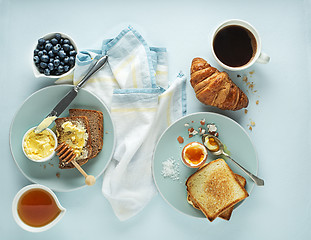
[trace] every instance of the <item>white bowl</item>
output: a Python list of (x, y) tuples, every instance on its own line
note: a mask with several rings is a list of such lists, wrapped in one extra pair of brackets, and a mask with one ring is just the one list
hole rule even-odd
[(55, 134), (51, 129), (47, 128), (45, 129), (51, 133), (55, 141), (54, 151), (48, 156), (39, 160), (33, 159), (27, 155), (26, 151), (25, 153), (24, 144), (25, 138), (29, 132), (34, 130), (37, 127), (33, 127), (29, 129), (24, 135), (22, 141), (22, 149), (26, 157), (30, 160), (34, 162), (38, 162), (40, 163), (48, 161), (53, 158), (55, 154), (55, 150), (57, 146), (58, 143), (57, 138)]
[[(60, 205), (60, 203), (57, 197), (52, 190), (47, 187), (43, 185), (37, 184), (32, 184), (27, 186), (26, 186), (19, 191), (14, 198), (12, 205), (12, 211), (13, 217), (17, 224), (23, 229), (30, 232), (42, 232), (47, 230), (51, 228), (55, 225), (61, 220), (64, 215), (66, 211), (66, 209)], [(33, 227), (28, 225), (22, 221), (18, 213), (18, 203), (21, 196), (26, 192), (32, 189), (41, 189), (47, 191), (53, 198), (57, 206), (60, 210), (60, 212), (58, 216), (51, 222), (44, 226), (40, 227)]]
[[(57, 79), (68, 75), (72, 73), (75, 67), (76, 63), (75, 61), (75, 64), (68, 72), (64, 73), (61, 75), (49, 75), (49, 76), (39, 72), (38, 68), (37, 67), (34, 62), (33, 58), (32, 58), (32, 61), (33, 72), (36, 78), (43, 77), (53, 79)], [(78, 54), (78, 49), (76, 44), (73, 39), (69, 36), (63, 33), (59, 32), (52, 32), (54, 33), (49, 33), (37, 39), (43, 38), (47, 40), (47, 39), (51, 39), (56, 33), (58, 33), (64, 38), (65, 38), (69, 39), (71, 43), (74, 47), (74, 49)], [(36, 49), (38, 43), (36, 42), (35, 46), (34, 46), (33, 50)], [(33, 57), (33, 55), (34, 56), (32, 52), (32, 56)]]

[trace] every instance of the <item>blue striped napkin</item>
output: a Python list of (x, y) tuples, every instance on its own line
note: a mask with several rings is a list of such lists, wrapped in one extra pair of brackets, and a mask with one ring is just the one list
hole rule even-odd
[[(174, 81), (169, 81), (168, 75), (167, 52), (165, 48), (149, 47), (143, 37), (132, 27), (128, 27), (119, 34), (116, 38), (103, 40), (101, 48), (82, 51), (77, 55), (77, 62), (72, 83), (76, 85), (95, 59), (106, 54), (108, 55), (108, 64), (91, 78), (84, 87), (92, 92), (102, 99), (111, 111), (111, 116), (115, 126), (116, 142), (116, 148), (112, 159), (104, 173), (103, 179), (102, 192), (110, 203), (117, 217), (121, 220), (126, 220), (141, 211), (157, 192), (152, 176), (151, 165), (153, 152), (157, 141), (164, 130), (176, 120), (186, 114), (186, 93), (185, 89), (186, 77), (180, 72)], [(72, 79), (68, 78), (56, 81), (61, 83)]]

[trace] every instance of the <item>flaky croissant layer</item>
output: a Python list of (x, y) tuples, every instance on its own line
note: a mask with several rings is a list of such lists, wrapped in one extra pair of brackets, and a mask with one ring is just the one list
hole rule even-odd
[(233, 110), (233, 111), (248, 107), (248, 99), (245, 93), (231, 80), (226, 72), (220, 72), (209, 64), (202, 58), (194, 58), (191, 65), (191, 78), (190, 82), (196, 94), (197, 99), (204, 104), (214, 106), (219, 108), (223, 110)]

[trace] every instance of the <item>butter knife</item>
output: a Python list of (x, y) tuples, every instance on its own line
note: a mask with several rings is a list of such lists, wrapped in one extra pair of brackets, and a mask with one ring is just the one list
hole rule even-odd
[(48, 115), (35, 129), (34, 131), (35, 133), (39, 133), (46, 129), (56, 118), (60, 116), (60, 115), (69, 105), (77, 95), (79, 90), (80, 90), (90, 77), (97, 72), (104, 66), (107, 61), (108, 57), (109, 56), (105, 55), (100, 58), (91, 66), (89, 70), (79, 83), (63, 97), (60, 101)]

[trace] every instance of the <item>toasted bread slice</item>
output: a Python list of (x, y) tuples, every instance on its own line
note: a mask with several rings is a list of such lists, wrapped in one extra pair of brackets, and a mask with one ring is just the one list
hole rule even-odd
[[(230, 220), (232, 213), (234, 209), (234, 206), (231, 207), (224, 211), (219, 215), (219, 217), (228, 221)], [(235, 177), (243, 188), (245, 188), (246, 183), (246, 179), (243, 177), (237, 174), (235, 174)]]
[[(86, 163), (90, 157), (92, 153), (91, 140), (89, 123), (87, 117), (82, 116), (78, 117), (72, 117), (58, 118), (55, 120), (56, 132), (58, 140), (58, 145), (64, 142), (74, 149), (77, 155), (75, 159), (78, 164), (82, 165)], [(66, 164), (66, 163), (60, 160), (59, 164), (59, 168), (63, 169), (74, 168), (74, 165), (71, 163)], [(76, 126), (81, 132), (79, 135), (75, 133)]]
[(69, 109), (69, 115), (72, 117), (80, 116), (84, 116), (87, 117), (89, 122), (90, 128), (91, 139), (92, 153), (89, 159), (96, 157), (101, 150), (102, 150), (103, 144), (103, 113), (99, 111), (94, 110), (80, 109)]
[[(231, 207), (221, 213), (218, 217), (223, 218), (221, 219), (229, 220), (231, 217), (232, 213), (234, 209), (234, 206)], [(246, 179), (243, 177), (237, 174), (235, 174), (235, 178), (237, 179), (241, 186), (245, 187), (246, 183)], [(200, 210), (199, 206), (193, 202), (189, 193), (187, 195), (187, 199), (188, 203), (192, 205), (195, 208), (199, 210)]]
[(220, 215), (224, 211), (235, 205), (238, 202), (248, 197), (248, 193), (240, 184), (236, 179), (234, 174), (230, 168), (223, 159), (217, 159), (207, 164), (200, 169), (189, 177), (186, 182), (187, 190), (193, 203), (199, 208), (210, 221), (212, 221)]

